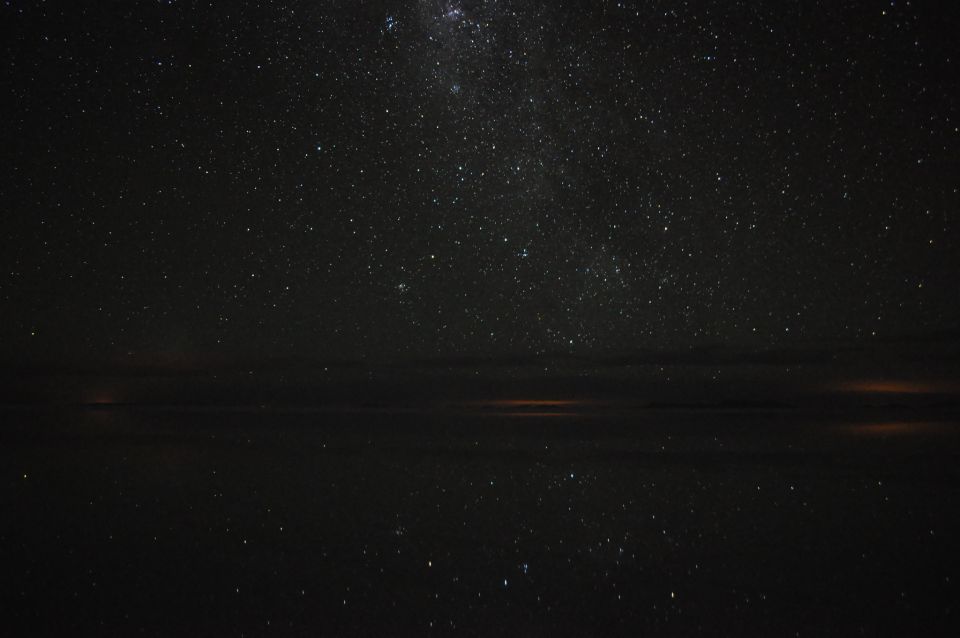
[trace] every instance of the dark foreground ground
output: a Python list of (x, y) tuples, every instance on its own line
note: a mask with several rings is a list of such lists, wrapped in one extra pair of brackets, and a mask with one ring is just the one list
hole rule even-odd
[(795, 411), (644, 411), (556, 416), (449, 410), (424, 413), (62, 408), (0, 411), (0, 548), (2, 635), (352, 636), (423, 635), (661, 636), (688, 635), (805, 636), (958, 635), (960, 608), (960, 420), (945, 413), (878, 410), (818, 416)]

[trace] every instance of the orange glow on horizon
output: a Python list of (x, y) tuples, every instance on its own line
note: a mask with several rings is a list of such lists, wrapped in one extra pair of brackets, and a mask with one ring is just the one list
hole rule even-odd
[(947, 432), (951, 430), (949, 424), (941, 422), (907, 421), (890, 421), (873, 423), (855, 424), (846, 427), (847, 431), (854, 435), (865, 436), (871, 436), (914, 435), (923, 434), (927, 435)]
[(540, 411), (512, 411), (510, 412), (498, 413), (498, 417), (520, 417), (524, 418), (537, 417), (545, 418), (562, 417), (574, 417), (581, 416), (580, 414), (573, 412)]
[(839, 390), (847, 392), (869, 394), (925, 394), (948, 393), (960, 391), (960, 384), (954, 383), (893, 380), (864, 380), (841, 383)]
[(462, 402), (455, 405), (479, 413), (506, 417), (569, 417), (582, 415), (580, 409), (594, 407), (603, 403), (592, 400), (561, 399), (489, 399)]
[(495, 400), (478, 402), (477, 405), (484, 405), (501, 408), (534, 407), (569, 407), (583, 405), (587, 402), (574, 400), (533, 399), (504, 399), (500, 400)]

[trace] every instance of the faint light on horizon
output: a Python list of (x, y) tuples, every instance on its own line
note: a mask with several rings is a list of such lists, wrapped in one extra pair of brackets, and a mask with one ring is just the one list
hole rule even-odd
[(86, 399), (85, 403), (92, 405), (110, 405), (118, 403), (118, 399), (115, 394), (104, 392), (100, 392)]
[(865, 394), (930, 394), (951, 393), (960, 391), (960, 383), (892, 380), (863, 380), (861, 381), (851, 381), (840, 384), (839, 389), (846, 392)]
[(471, 405), (483, 407), (483, 406), (495, 408), (522, 408), (543, 407), (564, 408), (582, 406), (595, 403), (591, 401), (571, 399), (494, 399), (470, 402)]
[(581, 413), (577, 410), (597, 405), (595, 401), (568, 399), (492, 399), (490, 400), (473, 401), (462, 404), (467, 407), (502, 416), (515, 417), (564, 417), (577, 416)]
[(952, 431), (948, 423), (940, 422), (908, 421), (890, 421), (847, 425), (846, 430), (851, 434), (859, 436), (871, 436), (880, 437), (910, 435), (933, 435), (946, 433)]

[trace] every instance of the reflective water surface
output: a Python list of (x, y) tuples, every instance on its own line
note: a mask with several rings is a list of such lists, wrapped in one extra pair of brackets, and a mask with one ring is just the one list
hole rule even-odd
[(206, 410), (113, 408), (6, 411), (0, 429), (0, 561), (4, 566), (5, 635), (427, 635), (431, 634), (502, 635), (508, 631), (531, 635), (957, 635), (960, 422), (948, 413), (878, 410), (824, 416), (794, 411), (650, 410), (533, 400), (416, 411)]

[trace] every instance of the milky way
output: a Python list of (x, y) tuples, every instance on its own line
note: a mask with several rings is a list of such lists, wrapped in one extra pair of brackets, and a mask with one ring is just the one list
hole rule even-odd
[(103, 4), (7, 2), (0, 10), (7, 31), (1, 79), (9, 94), (2, 132), (6, 232), (0, 286), (5, 317), (0, 332), (8, 353), (45, 356), (66, 352), (196, 352), (299, 353), (318, 357), (589, 353), (726, 344), (742, 348), (872, 339), (942, 330), (957, 325), (958, 95), (956, 16), (928, 13), (910, 3), (550, 2), (420, 0), (413, 2), (260, 2), (247, 5), (165, 2)]

